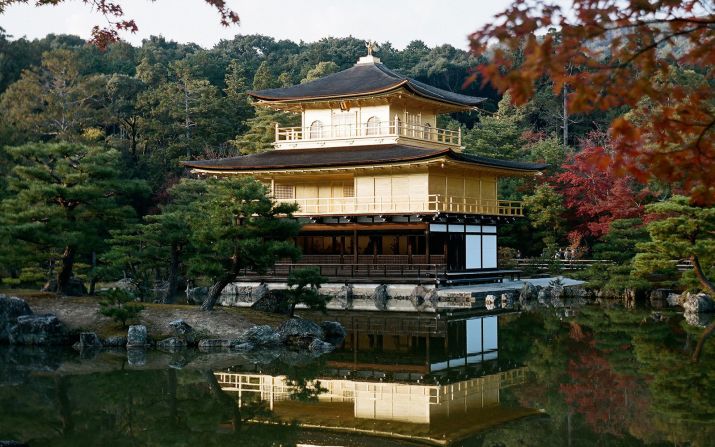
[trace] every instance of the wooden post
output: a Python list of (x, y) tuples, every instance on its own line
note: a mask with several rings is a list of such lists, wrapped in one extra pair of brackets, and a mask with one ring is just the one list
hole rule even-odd
[(356, 228), (353, 232), (353, 255), (354, 257), (353, 264), (358, 264), (358, 236)]
[(408, 235), (407, 238), (407, 248), (408, 260), (408, 264), (412, 264), (413, 262), (413, 237)]
[(426, 242), (425, 240), (426, 248), (426, 263), (429, 264), (431, 263), (430, 256), (430, 235), (429, 226), (428, 228), (425, 232), (425, 236)]
[(458, 129), (458, 146), (460, 146), (461, 148), (462, 142), (462, 138), (461, 125)]
[(278, 142), (279, 140), (279, 123), (275, 123), (275, 142)]

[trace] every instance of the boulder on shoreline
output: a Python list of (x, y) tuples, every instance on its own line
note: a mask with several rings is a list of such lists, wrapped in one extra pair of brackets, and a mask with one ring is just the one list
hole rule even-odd
[(171, 337), (157, 342), (157, 348), (172, 351), (183, 349), (187, 347), (187, 343), (185, 340), (178, 337)]
[(4, 295), (0, 295), (0, 343), (6, 343), (10, 341), (10, 328), (16, 324), (18, 317), (26, 315), (32, 315), (33, 313), (28, 304), (23, 300), (19, 298)]
[(128, 328), (127, 337), (127, 348), (138, 347), (143, 347), (148, 345), (148, 337), (147, 330), (146, 326), (142, 325), (132, 325)]
[(333, 321), (323, 321), (320, 326), (324, 333), (324, 338), (323, 340), (333, 345), (337, 346), (342, 344), (347, 334), (347, 333), (343, 326), (339, 322)]
[(687, 292), (682, 295), (682, 306), (686, 313), (708, 313), (715, 312), (715, 303), (711, 297), (704, 293), (692, 294)]
[(18, 345), (66, 345), (69, 341), (69, 334), (63, 323), (54, 315), (50, 314), (44, 315), (25, 315), (18, 317), (15, 324), (10, 328), (9, 335), (9, 339), (10, 343)]
[(324, 340), (325, 335), (323, 330), (319, 325), (312, 321), (299, 318), (292, 318), (283, 322), (278, 328), (277, 333), (282, 344), (289, 346), (300, 348), (308, 348), (314, 339)]
[(100, 348), (104, 345), (101, 340), (96, 333), (92, 332), (82, 332), (79, 336), (79, 341), (75, 343), (74, 348), (81, 351), (95, 349)]
[(103, 341), (103, 346), (108, 347), (125, 347), (127, 344), (127, 337), (123, 336), (112, 336), (105, 338)]
[(258, 346), (270, 346), (280, 344), (280, 337), (276, 331), (268, 325), (258, 325), (250, 328), (240, 335), (238, 339), (239, 344), (248, 344), (240, 349), (244, 350), (248, 349), (249, 344), (255, 347)]
[(196, 335), (194, 329), (187, 323), (183, 319), (179, 319), (170, 322), (169, 325), (174, 333), (176, 338), (184, 342), (184, 345), (191, 346), (197, 343), (196, 339)]

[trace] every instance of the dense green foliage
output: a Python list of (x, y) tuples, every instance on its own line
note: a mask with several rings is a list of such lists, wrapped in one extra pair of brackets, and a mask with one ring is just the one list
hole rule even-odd
[(129, 293), (120, 289), (114, 288), (102, 293), (104, 300), (100, 302), (100, 306), (99, 313), (112, 319), (121, 325), (122, 328), (126, 328), (128, 321), (136, 318), (145, 307), (139, 304), (133, 303), (134, 297)]
[(309, 309), (326, 311), (326, 303), (329, 297), (320, 294), (319, 288), (326, 282), (325, 278), (321, 276), (318, 268), (305, 268), (291, 271), (288, 277), (287, 284), (289, 288), (286, 293), (290, 307), (290, 317), (294, 315), (296, 304), (305, 304)]
[[(189, 222), (190, 231), (189, 238), (192, 248), (191, 256), (186, 258), (187, 274), (191, 277), (209, 277), (213, 285), (202, 307), (207, 310), (211, 309), (225, 286), (234, 280), (239, 273), (247, 268), (262, 274), (282, 258), (298, 259), (299, 251), (289, 238), (297, 236), (300, 225), (297, 221), (280, 217), (289, 217), (296, 209), (296, 205), (283, 203), (277, 204), (268, 197), (266, 186), (251, 178), (204, 180), (205, 194), (184, 212), (183, 218)], [(182, 183), (197, 182), (196, 180), (183, 180)]]
[[(214, 158), (271, 150), (276, 125), (299, 125), (297, 115), (252, 106), (247, 90), (280, 87), (309, 81), (352, 66), (365, 52), (364, 42), (354, 38), (326, 38), (314, 43), (279, 41), (263, 35), (237, 36), (208, 49), (151, 36), (139, 48), (120, 42), (109, 45), (104, 52), (76, 37), (51, 35), (39, 40), (13, 39), (0, 29), (0, 141), (7, 145), (0, 158), (0, 194), (4, 223), (0, 236), (5, 243), (0, 253), (0, 277), (4, 283), (29, 285), (42, 282), (55, 273), (56, 260), (76, 258), (77, 274), (109, 280), (130, 277), (141, 299), (156, 298), (157, 283), (168, 282), (168, 291), (158, 298), (172, 303), (181, 278), (207, 279), (213, 276), (190, 266), (200, 251), (190, 240), (191, 229), (184, 213), (198, 212), (191, 203), (207, 190), (176, 180), (186, 174), (180, 162), (188, 158)], [(378, 55), (388, 67), (418, 80), (445, 89), (487, 98), (478, 111), (439, 116), (439, 127), (463, 128), (465, 151), (482, 156), (550, 163), (542, 177), (505, 179), (500, 182), (500, 198), (525, 201), (527, 218), (500, 227), (500, 244), (518, 251), (522, 257), (548, 257), (567, 249), (577, 257), (603, 256), (593, 250), (607, 235), (612, 220), (646, 217), (644, 205), (677, 190), (677, 185), (640, 185), (631, 178), (619, 179), (619, 167), (613, 160), (609, 136), (602, 131), (614, 117), (627, 112), (623, 107), (577, 114), (566, 111), (562, 91), (555, 91), (551, 79), (539, 81), (533, 98), (520, 108), (511, 105), (509, 92), (500, 98), (490, 86), (475, 81), (464, 88), (470, 68), (484, 61), (448, 45), (431, 48), (416, 40), (400, 51), (383, 42)], [(49, 162), (22, 156), (18, 151), (47, 151), (67, 143), (88, 152), (113, 173), (96, 185), (84, 185), (96, 194), (97, 204), (86, 208), (78, 221), (74, 211), (37, 220), (33, 216), (40, 205), (48, 210), (68, 210), (47, 195), (32, 197), (15, 193), (26, 186), (54, 182), (51, 178), (17, 180), (23, 172)], [(673, 67), (671, 83), (690, 85), (696, 72), (689, 67)], [(619, 272), (608, 270), (601, 276), (631, 277), (631, 262), (615, 260)], [(709, 276), (713, 261), (705, 256), (702, 270)], [(101, 182), (123, 185), (111, 194)], [(217, 273), (210, 255), (203, 265)], [(61, 221), (77, 223), (69, 234)], [(675, 254), (659, 251), (660, 262)], [(612, 161), (604, 173), (603, 159)], [(63, 281), (73, 272), (64, 268)]]
[(7, 178), (7, 195), (0, 203), (2, 230), (0, 236), (8, 248), (0, 253), (0, 264), (14, 276), (22, 269), (44, 265), (52, 272), (55, 263), (61, 262), (57, 275), (57, 291), (64, 291), (77, 258), (91, 259), (105, 249), (110, 230), (121, 228), (137, 217), (130, 200), (147, 193), (147, 187), (143, 180), (123, 178), (119, 151), (68, 143), (55, 143), (51, 144), (31, 143), (6, 149), (6, 154), (13, 164)]

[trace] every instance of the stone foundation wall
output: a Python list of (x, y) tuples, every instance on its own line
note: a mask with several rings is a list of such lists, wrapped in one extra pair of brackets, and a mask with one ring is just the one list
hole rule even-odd
[[(447, 289), (435, 289), (434, 286), (410, 284), (387, 285), (381, 284), (361, 284), (349, 285), (337, 283), (328, 283), (321, 288), (322, 293), (331, 297), (327, 305), (328, 309), (378, 310), (435, 312), (440, 309), (461, 309), (484, 308), (485, 298), (490, 292), (451, 291)], [(255, 282), (241, 282), (229, 284), (219, 299), (219, 303), (223, 306), (250, 307), (273, 311), (280, 305), (282, 291), (287, 289), (286, 283), (275, 283), (267, 284)]]

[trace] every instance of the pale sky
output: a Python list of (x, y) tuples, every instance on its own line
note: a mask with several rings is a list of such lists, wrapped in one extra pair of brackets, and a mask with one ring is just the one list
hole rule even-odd
[[(135, 19), (139, 28), (136, 34), (122, 33), (122, 38), (136, 45), (151, 35), (161, 35), (168, 39), (184, 43), (193, 42), (205, 47), (211, 47), (221, 39), (229, 39), (238, 34), (265, 34), (279, 39), (312, 42), (328, 36), (343, 37), (350, 35), (366, 40), (371, 39), (381, 42), (389, 41), (400, 50), (411, 41), (418, 39), (430, 46), (448, 43), (458, 48), (467, 49), (467, 35), (492, 19), (494, 14), (503, 10), (512, 0), (413, 0), (409, 1), (391, 0), (363, 0), (359, 1), (329, 0), (282, 1), (274, 0), (228, 0), (229, 7), (237, 11), (241, 19), (240, 25), (227, 28), (220, 26), (218, 13), (202, 0), (125, 0), (120, 2), (128, 18)], [(14, 37), (40, 38), (50, 33), (66, 33), (88, 38), (93, 25), (105, 25), (105, 19), (82, 2), (69, 0), (57, 6), (33, 7), (34, 1), (30, 0), (30, 4), (16, 4), (9, 7), (0, 17), (0, 26)]]

